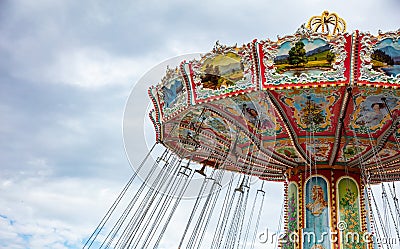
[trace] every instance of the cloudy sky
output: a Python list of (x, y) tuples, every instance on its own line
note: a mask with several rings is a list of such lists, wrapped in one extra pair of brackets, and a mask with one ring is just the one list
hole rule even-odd
[[(191, 1), (165, 1), (141, 0), (121, 1), (89, 0), (85, 1), (17, 0), (1, 0), (0, 6), (0, 248), (82, 248), (81, 243), (93, 230), (133, 171), (125, 153), (122, 133), (123, 113), (128, 96), (133, 90), (147, 102), (147, 93), (135, 84), (153, 67), (169, 58), (184, 54), (209, 51), (217, 40), (224, 44), (246, 43), (256, 38), (264, 39), (292, 33), (311, 16), (321, 14), (324, 9), (336, 12), (347, 21), (349, 31), (359, 29), (376, 34), (379, 30), (388, 31), (400, 29), (399, 1), (395, 0), (312, 0), (300, 1), (278, 0), (223, 1), (217, 0)], [(132, 132), (140, 138), (132, 153), (138, 157), (130, 159), (134, 165), (146, 152), (143, 139), (143, 114), (138, 114), (135, 120), (138, 129)], [(279, 209), (281, 199), (277, 196), (271, 195)]]

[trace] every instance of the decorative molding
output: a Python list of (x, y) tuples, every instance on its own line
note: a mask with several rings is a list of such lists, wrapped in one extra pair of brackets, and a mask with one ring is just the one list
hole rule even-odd
[[(347, 71), (349, 70), (345, 64), (350, 55), (347, 46), (348, 41), (350, 41), (349, 34), (340, 34), (334, 37), (329, 37), (321, 33), (309, 32), (305, 33), (301, 28), (296, 34), (283, 37), (283, 38), (278, 37), (278, 41), (265, 40), (259, 43), (261, 54), (259, 55), (263, 70), (262, 73), (262, 88), (266, 89), (284, 87), (306, 87), (322, 85), (329, 85), (348, 84), (349, 80)], [(279, 49), (286, 43), (288, 42), (293, 45), (302, 40), (307, 40), (310, 44), (317, 40), (322, 40), (330, 47), (330, 51), (335, 55), (335, 60), (332, 66), (332, 70), (324, 71), (318, 74), (310, 73), (301, 73), (299, 76), (295, 75), (290, 75), (283, 73), (278, 73), (275, 60), (278, 56)]]
[[(190, 84), (192, 95), (192, 104), (196, 104), (203, 103), (234, 95), (256, 90), (257, 75), (253, 71), (255, 68), (254, 48), (252, 43), (243, 46), (238, 48), (236, 45), (232, 46), (221, 45), (218, 40), (212, 51), (202, 56), (201, 59), (188, 62), (189, 66), (184, 69), (190, 71), (185, 73), (190, 76)], [(224, 85), (219, 86), (214, 89), (205, 86), (203, 80), (206, 75), (204, 67), (208, 61), (210, 63), (206, 65), (212, 65), (213, 60), (221, 60), (221, 56), (225, 57), (224, 59), (232, 60), (233, 64), (240, 63), (241, 70), (243, 77), (234, 81), (230, 81), (224, 77), (225, 72), (210, 73), (210, 75), (215, 76), (223, 81), (228, 82)], [(237, 59), (232, 58), (232, 56), (237, 56)], [(223, 70), (231, 70), (229, 67)], [(232, 68), (233, 71), (238, 69)], [(220, 68), (222, 67), (218, 66), (216, 67)]]
[(391, 75), (388, 75), (381, 70), (376, 70), (373, 68), (372, 55), (377, 48), (375, 47), (385, 40), (389, 39), (393, 41), (393, 43), (398, 43), (400, 38), (400, 30), (396, 31), (382, 33), (380, 30), (378, 36), (374, 36), (367, 32), (360, 32), (360, 37), (358, 49), (359, 53), (359, 63), (360, 61), (358, 76), (357, 80), (358, 84), (367, 85), (379, 86), (386, 87), (392, 87), (396, 88), (400, 86), (400, 73), (395, 76)]

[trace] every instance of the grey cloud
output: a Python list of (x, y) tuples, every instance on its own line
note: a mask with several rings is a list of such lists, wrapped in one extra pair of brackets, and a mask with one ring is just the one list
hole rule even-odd
[(124, 154), (122, 140), (122, 112), (125, 102), (125, 97), (122, 93), (128, 92), (127, 88), (106, 89), (95, 91), (79, 91), (74, 87), (62, 85), (52, 85), (22, 82), (9, 82), (1, 84), (0, 105), (6, 109), (1, 115), (5, 121), (0, 126), (1, 135), (5, 142), (1, 144), (1, 159), (4, 170), (14, 171), (18, 169), (22, 170), (27, 167), (26, 162), (30, 161), (35, 158), (45, 158), (51, 164), (55, 175), (103, 174), (105, 169), (111, 171), (113, 167), (129, 168)]
[[(256, 1), (144, 1), (41, 1), (0, 1), (0, 12), (0, 191), (5, 192), (0, 201), (0, 206), (7, 207), (2, 215), (10, 216), (18, 226), (11, 229), (8, 219), (0, 218), (0, 242), (0, 246), (18, 248), (42, 248), (40, 243), (33, 246), (18, 234), (25, 233), (24, 227), (28, 227), (31, 234), (38, 233), (34, 239), (37, 243), (47, 236), (50, 242), (65, 247), (65, 240), (76, 244), (89, 233), (123, 184), (132, 172), (125, 155), (122, 137), (122, 121), (125, 102), (132, 87), (147, 70), (160, 61), (184, 52), (190, 53), (211, 51), (216, 39), (227, 45), (246, 43), (254, 39), (275, 39), (277, 35), (291, 34), (312, 15), (318, 15), (325, 9), (335, 11), (347, 21), (349, 30), (359, 29), (376, 33), (378, 29), (396, 31), (399, 27), (398, 2), (393, 0), (382, 1), (364, 0), (347, 1), (346, 5), (338, 1)], [(144, 116), (134, 114), (147, 106), (143, 104), (132, 111), (132, 153), (135, 157), (132, 163), (137, 163), (148, 150), (142, 142), (143, 136), (142, 126)], [(276, 202), (273, 213), (268, 214), (269, 227), (274, 226), (282, 196), (276, 185), (270, 184), (269, 203)], [(145, 87), (141, 86), (134, 90), (144, 93), (136, 95), (148, 101)], [(54, 227), (69, 235), (65, 237), (50, 232)], [(69, 210), (64, 208), (58, 212), (57, 205), (74, 206)], [(55, 195), (59, 195), (55, 204), (48, 200)], [(44, 221), (36, 227), (35, 220)], [(7, 245), (1, 244), (4, 239), (8, 241)], [(102, 195), (106, 188), (110, 193)], [(155, 84), (157, 80), (151, 80), (150, 84)]]

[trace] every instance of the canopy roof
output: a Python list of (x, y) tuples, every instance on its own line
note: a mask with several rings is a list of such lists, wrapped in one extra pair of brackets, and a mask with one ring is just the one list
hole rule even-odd
[(397, 89), (400, 85), (400, 31), (381, 33), (375, 35), (365, 32), (344, 33), (345, 23), (338, 18), (324, 12), (336, 25), (330, 32), (318, 31), (318, 23), (314, 17), (307, 25), (303, 25), (295, 34), (280, 37), (276, 40), (256, 40), (241, 46), (224, 46), (217, 42), (212, 51), (204, 55), (199, 60), (183, 61), (178, 68), (168, 69), (162, 81), (148, 90), (155, 108), (149, 113), (156, 130), (157, 140), (181, 156), (203, 164), (256, 175), (269, 181), (283, 181), (288, 170), (307, 170), (310, 165), (316, 168), (340, 168), (364, 174), (374, 183), (385, 181), (396, 181), (400, 179), (400, 151), (399, 134), (400, 94)]

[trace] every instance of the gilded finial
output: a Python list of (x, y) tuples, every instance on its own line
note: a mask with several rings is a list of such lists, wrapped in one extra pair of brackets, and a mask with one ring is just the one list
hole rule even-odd
[(307, 28), (316, 32), (326, 33), (330, 35), (334, 35), (338, 33), (344, 33), (346, 30), (346, 22), (335, 13), (329, 13), (328, 11), (324, 11), (321, 16), (314, 16), (310, 18), (307, 24)]

